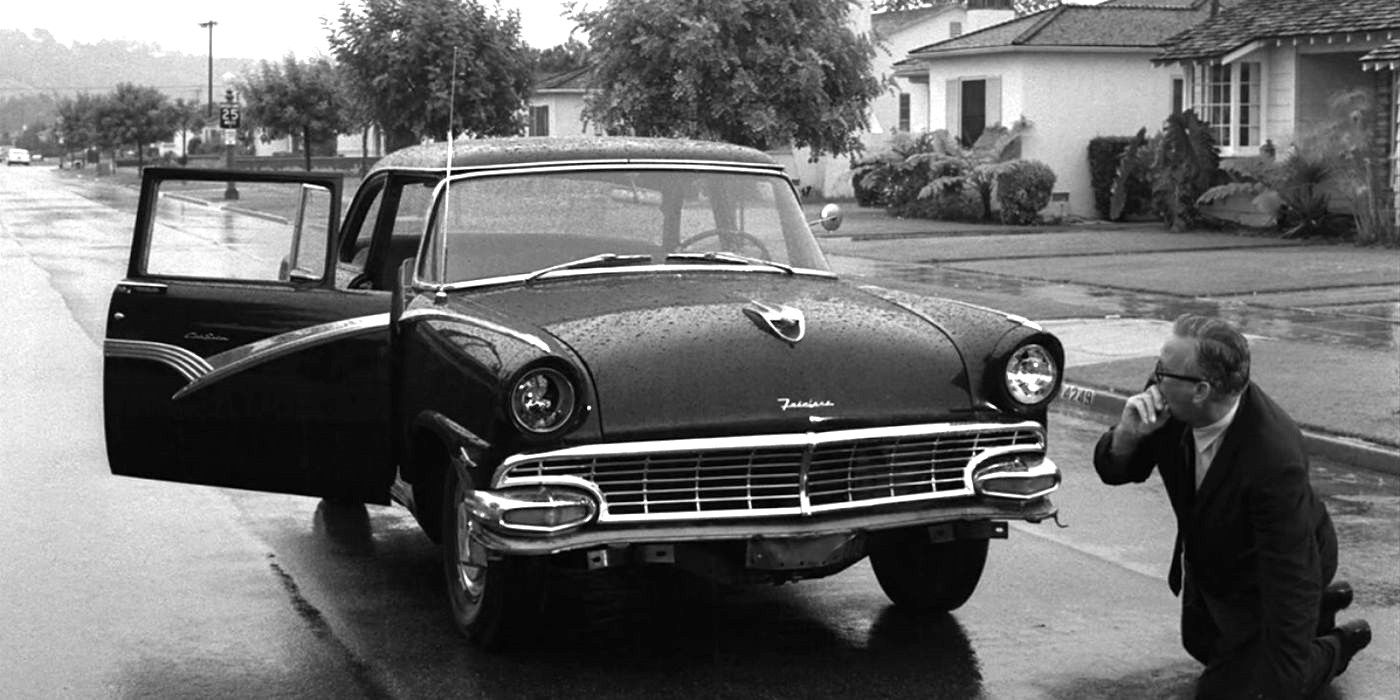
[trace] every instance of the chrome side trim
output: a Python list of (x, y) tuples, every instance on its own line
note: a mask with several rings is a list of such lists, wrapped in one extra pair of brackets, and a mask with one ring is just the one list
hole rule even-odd
[(191, 351), (179, 346), (158, 342), (135, 340), (108, 339), (104, 341), (104, 356), (108, 358), (118, 358), (154, 361), (167, 365), (180, 374), (187, 382), (191, 382), (212, 372), (214, 368), (207, 360)]
[[(1012, 323), (1020, 325), (1037, 332), (1043, 332), (1044, 328), (1038, 323), (1024, 317), (993, 308), (946, 297), (939, 297), (940, 300), (1000, 316)], [(857, 286), (861, 289), (912, 312), (929, 321), (934, 322), (928, 315), (897, 299), (892, 295), (902, 293), (894, 290), (876, 285), (867, 284)]]
[[(621, 166), (634, 167), (641, 169), (684, 170), (754, 171), (766, 175), (787, 176), (783, 165), (775, 163), (756, 163), (735, 161), (683, 159), (607, 158), (603, 159), (554, 160), (488, 165), (449, 165), (452, 177), (475, 174), (513, 174), (546, 171), (616, 169)], [(395, 167), (389, 165), (393, 170), (434, 174), (443, 174), (444, 166)]]
[(389, 327), (390, 317), (388, 312), (336, 321), (287, 332), (219, 353), (208, 358), (212, 371), (194, 379), (172, 396), (172, 400), (177, 400), (229, 377), (265, 363), (311, 348), (363, 333)]
[(492, 322), (458, 313), (432, 308), (420, 308), (403, 312), (401, 320), (444, 320), (462, 323), (479, 327), (489, 331), (506, 335), (526, 343), (544, 352), (550, 352), (551, 348), (544, 340), (535, 335), (526, 333)]

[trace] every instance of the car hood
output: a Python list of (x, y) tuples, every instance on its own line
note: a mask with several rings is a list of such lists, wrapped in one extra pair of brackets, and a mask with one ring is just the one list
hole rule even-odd
[[(666, 275), (610, 275), (505, 288), (474, 295), (473, 301), (550, 333), (575, 351), (592, 378), (601, 428), (610, 439), (668, 438), (759, 431), (785, 432), (941, 420), (971, 412), (967, 373), (958, 348), (938, 326), (930, 319), (834, 279), (799, 275), (708, 272)], [(801, 329), (782, 321), (794, 309), (801, 313)], [(770, 326), (764, 314), (778, 317)]]

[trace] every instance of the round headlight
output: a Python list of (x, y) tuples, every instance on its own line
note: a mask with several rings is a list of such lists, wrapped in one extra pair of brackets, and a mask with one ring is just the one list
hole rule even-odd
[(1029, 344), (1015, 349), (1008, 361), (1005, 370), (1005, 385), (1010, 396), (1019, 403), (1030, 405), (1041, 403), (1048, 399), (1054, 390), (1058, 377), (1058, 370), (1053, 356), (1043, 345)]
[(552, 368), (536, 368), (522, 375), (515, 384), (511, 393), (511, 408), (513, 416), (518, 425), (528, 431), (538, 434), (550, 433), (566, 425), (574, 415), (577, 405), (575, 388), (572, 382), (564, 373)]

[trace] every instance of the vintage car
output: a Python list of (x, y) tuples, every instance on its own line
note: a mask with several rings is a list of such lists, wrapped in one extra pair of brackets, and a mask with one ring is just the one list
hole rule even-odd
[(4, 150), (4, 157), (6, 164), (10, 166), (17, 165), (21, 165), (30, 166), (32, 158), (29, 151), (23, 148), (9, 147)]
[(1046, 409), (1060, 388), (1063, 351), (1057, 339), (1027, 319), (963, 303), (844, 282), (832, 273), (812, 229), (840, 224), (834, 204), (808, 222), (785, 170), (762, 152), (724, 144), (640, 138), (541, 138), (428, 144), (393, 153), (376, 163), (343, 210), (339, 174), (146, 168), (128, 271), (112, 295), (105, 347), (105, 420), (111, 470), (120, 475), (407, 506), (441, 550), (452, 618), (469, 639), (486, 647), (530, 643), (546, 577), (562, 569), (673, 567), (730, 583), (791, 581), (833, 575), (868, 556), (879, 584), (896, 605), (950, 611), (968, 600), (981, 577), (990, 538), (1007, 537), (1009, 522), (1051, 519), (1061, 473), (1047, 456)]

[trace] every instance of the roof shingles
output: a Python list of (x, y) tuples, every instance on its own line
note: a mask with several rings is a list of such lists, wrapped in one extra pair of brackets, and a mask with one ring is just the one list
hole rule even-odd
[(1155, 48), (1165, 39), (1199, 22), (1205, 16), (1201, 10), (1166, 7), (1146, 7), (1129, 5), (1093, 6), (1062, 5), (1055, 8), (1023, 17), (945, 41), (915, 49), (910, 56), (929, 55), (960, 50), (1018, 46), (1033, 47), (1110, 47)]
[(1164, 50), (1154, 61), (1163, 62), (1217, 58), (1256, 40), (1353, 32), (1390, 31), (1400, 32), (1400, 0), (1246, 0), (1237, 6), (1221, 11), (1218, 16), (1168, 39)]

